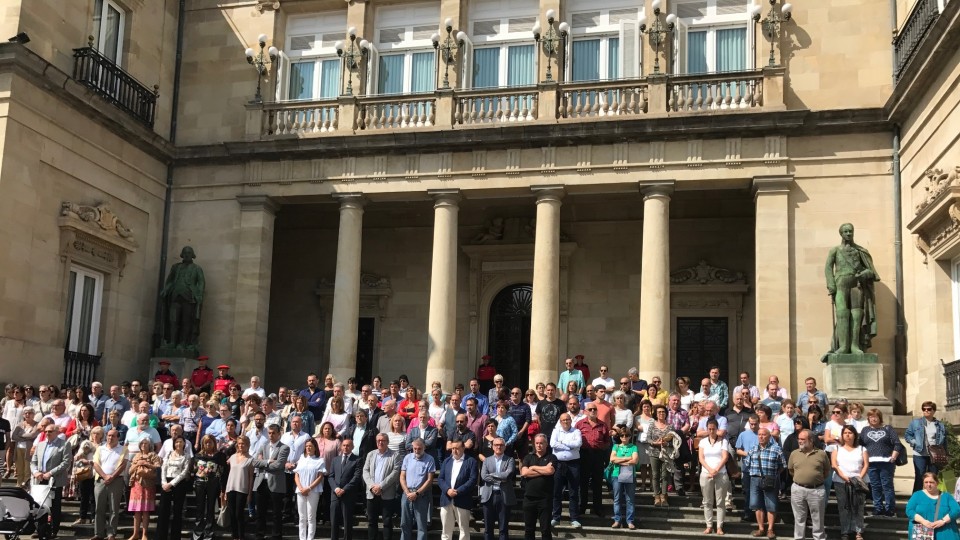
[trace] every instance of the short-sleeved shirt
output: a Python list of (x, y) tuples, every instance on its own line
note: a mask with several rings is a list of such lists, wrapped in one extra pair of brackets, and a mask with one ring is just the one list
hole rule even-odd
[(420, 487), (426, 479), (428, 474), (436, 471), (436, 463), (432, 456), (424, 452), (422, 456), (418, 459), (415, 453), (407, 454), (403, 459), (401, 471), (406, 473), (406, 484), (409, 489), (414, 490)]
[[(545, 475), (525, 479), (526, 483), (524, 497), (527, 500), (533, 500), (552, 499), (554, 486), (554, 475)], [(546, 454), (541, 457), (533, 452), (525, 457), (522, 463), (522, 467), (541, 466), (546, 466), (551, 463), (556, 469), (558, 463), (556, 456), (551, 453)]]

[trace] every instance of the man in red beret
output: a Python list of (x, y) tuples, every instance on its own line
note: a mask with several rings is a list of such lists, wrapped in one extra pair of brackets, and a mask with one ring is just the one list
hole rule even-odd
[(179, 382), (177, 375), (170, 370), (170, 361), (166, 359), (163, 359), (158, 362), (160, 369), (154, 374), (154, 380), (166, 384), (170, 384), (176, 386)]
[(230, 368), (229, 365), (222, 364), (217, 367), (218, 371), (218, 376), (214, 379), (213, 386), (213, 392), (220, 391), (227, 395), (229, 386), (235, 379), (228, 372)]
[(191, 381), (198, 394), (204, 392), (210, 393), (214, 377), (213, 370), (206, 365), (209, 357), (205, 355), (201, 355), (197, 359), (199, 366), (192, 371), (191, 377)]

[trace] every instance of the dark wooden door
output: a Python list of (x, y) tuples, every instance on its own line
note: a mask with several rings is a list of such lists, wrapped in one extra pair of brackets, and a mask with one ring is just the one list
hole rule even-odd
[(727, 380), (729, 368), (728, 361), (728, 319), (724, 317), (681, 317), (677, 319), (676, 344), (677, 376), (688, 376), (692, 382), (690, 388), (697, 392), (700, 388), (700, 381), (709, 375), (709, 371), (712, 366), (720, 366), (720, 380)]
[(505, 385), (511, 388), (516, 386), (524, 390), (528, 388), (530, 339), (532, 296), (532, 286), (528, 284), (520, 284), (507, 287), (497, 294), (491, 305), (490, 312), (487, 353), (493, 357), (492, 364), (500, 374), (504, 375)]
[(372, 317), (360, 317), (358, 327), (358, 336), (356, 358), (356, 368), (357, 388), (359, 388), (364, 384), (369, 384), (372, 378), (373, 359), (374, 353), (375, 323), (376, 319)]

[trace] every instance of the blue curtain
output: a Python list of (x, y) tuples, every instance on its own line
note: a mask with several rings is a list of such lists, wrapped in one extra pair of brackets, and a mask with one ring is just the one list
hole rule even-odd
[(333, 59), (321, 61), (320, 98), (333, 98), (338, 96), (340, 89), (340, 67), (341, 61), (338, 59)]
[(534, 81), (535, 58), (534, 54), (535, 50), (535, 45), (508, 46), (508, 61), (507, 86), (521, 86), (532, 85)]
[(288, 99), (295, 100), (307, 100), (313, 98), (313, 93), (315, 62), (313, 61), (294, 63), (290, 64), (290, 79), (288, 95)]
[(473, 73), (472, 87), (476, 88), (482, 88), (495, 87), (499, 86), (499, 48), (495, 47), (493, 48), (480, 48), (474, 50)]
[(707, 40), (707, 31), (698, 31), (696, 32), (688, 32), (687, 37), (687, 73), (704, 73), (708, 72), (707, 56), (706, 52)]
[(411, 91), (414, 93), (431, 92), (436, 89), (435, 78), (435, 53), (432, 51), (428, 52), (413, 53), (412, 57), (412, 78)]
[(746, 28), (721, 29), (716, 32), (716, 48), (717, 52), (716, 64), (718, 72), (739, 71), (746, 69), (746, 60), (745, 56), (746, 46)]
[(620, 65), (619, 42), (619, 38), (608, 38), (608, 57), (607, 62), (608, 66), (607, 75), (607, 80), (617, 80), (620, 76)]
[(600, 39), (593, 39), (591, 40), (577, 40), (572, 43), (572, 56), (571, 77), (573, 81), (594, 81), (600, 79)]
[(400, 94), (403, 90), (403, 75), (404, 55), (400, 54), (398, 55), (388, 55), (380, 56), (378, 90), (378, 94)]

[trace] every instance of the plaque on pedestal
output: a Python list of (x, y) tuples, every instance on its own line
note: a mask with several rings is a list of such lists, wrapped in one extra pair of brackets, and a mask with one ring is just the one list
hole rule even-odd
[(885, 390), (883, 370), (884, 366), (877, 361), (877, 354), (867, 353), (863, 357), (873, 356), (872, 364), (865, 361), (858, 363), (835, 363), (832, 359), (825, 370), (825, 385), (828, 397), (831, 401), (842, 397), (848, 400), (862, 402), (867, 408), (876, 407), (884, 411), (892, 411), (892, 402), (885, 394)]

